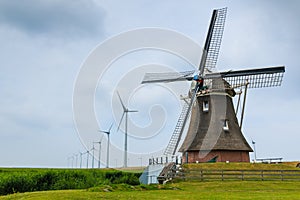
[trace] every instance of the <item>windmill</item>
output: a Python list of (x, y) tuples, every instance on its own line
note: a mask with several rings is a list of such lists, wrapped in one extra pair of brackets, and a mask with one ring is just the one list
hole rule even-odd
[(118, 126), (118, 131), (125, 114), (125, 134), (124, 151), (124, 167), (127, 167), (127, 161), (128, 163), (127, 156), (127, 137), (128, 121), (128, 113), (131, 112), (139, 112), (136, 110), (129, 110), (127, 106), (126, 108), (121, 98), (119, 93), (117, 93), (121, 104), (123, 109), (123, 113)]
[[(142, 83), (158, 83), (178, 81), (192, 81), (190, 93), (185, 99), (186, 104), (184, 105), (174, 131), (164, 153), (166, 155), (175, 155), (187, 122), (190, 116), (191, 117), (188, 131), (179, 151), (186, 156), (182, 159), (186, 162), (190, 161), (194, 162), (198, 161), (205, 162), (212, 160), (222, 161), (245, 162), (249, 162), (249, 152), (253, 151), (243, 135), (241, 129), (244, 112), (243, 108), (239, 125), (233, 106), (232, 99), (236, 93), (234, 89), (239, 88), (245, 89), (244, 96), (244, 109), (247, 89), (280, 86), (285, 70), (284, 66), (231, 71), (217, 73), (213, 71), (216, 65), (224, 29), (225, 21), (227, 12), (227, 8), (213, 10), (212, 16), (203, 50), (199, 66), (198, 71), (189, 71), (177, 73), (146, 73)], [(218, 113), (219, 110), (223, 110), (223, 113)]]
[[(110, 132), (113, 125), (112, 123), (110, 127), (108, 130), (109, 131), (101, 131), (101, 130), (98, 132), (106, 133), (108, 138), (107, 149), (107, 163), (106, 161), (107, 165), (106, 163), (106, 168), (109, 168), (109, 152), (110, 138)], [(100, 162), (100, 157), (99, 160)]]
[(100, 140), (101, 141), (95, 142), (93, 143), (98, 143), (99, 145), (99, 154), (98, 157), (99, 155), (98, 160), (98, 168), (100, 168), (101, 158), (101, 148), (103, 136), (103, 134)]

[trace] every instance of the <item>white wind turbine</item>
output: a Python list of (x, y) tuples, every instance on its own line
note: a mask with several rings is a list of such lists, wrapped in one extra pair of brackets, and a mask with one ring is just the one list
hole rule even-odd
[(94, 150), (96, 150), (94, 146), (94, 142), (93, 141), (93, 145), (90, 151), (92, 151), (92, 168), (94, 168), (94, 159), (95, 161), (94, 156)]
[(109, 168), (109, 152), (110, 138), (110, 132), (113, 125), (112, 123), (108, 131), (105, 131), (99, 130), (99, 132), (106, 133), (108, 137), (107, 152), (107, 157), (106, 168)]
[(118, 129), (119, 131), (119, 128), (122, 122), (124, 116), (125, 114), (125, 135), (124, 152), (124, 167), (127, 167), (127, 134), (128, 118), (128, 113), (131, 112), (139, 112), (136, 110), (129, 110), (127, 106), (126, 108), (121, 98), (119, 93), (117, 92), (119, 99), (121, 103), (123, 109), (123, 113), (119, 124)]
[(100, 140), (101, 141), (95, 142), (93, 142), (99, 144), (99, 154), (98, 157), (99, 155), (98, 160), (98, 168), (100, 168), (101, 158), (101, 148), (102, 144), (103, 134)]
[(79, 152), (80, 156), (80, 168), (82, 168), (82, 155), (84, 155), (84, 153), (83, 152)]

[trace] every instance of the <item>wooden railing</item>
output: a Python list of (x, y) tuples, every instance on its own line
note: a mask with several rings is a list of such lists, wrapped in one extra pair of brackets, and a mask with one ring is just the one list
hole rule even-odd
[(281, 163), (283, 158), (260, 158), (255, 160), (263, 163)]
[(285, 181), (291, 180), (300, 181), (300, 170), (197, 170), (193, 171), (191, 170), (189, 171), (179, 172), (176, 178), (186, 180), (197, 180), (201, 181), (214, 180), (220, 180), (224, 181), (225, 180), (263, 180), (261, 181), (270, 180), (278, 180)]

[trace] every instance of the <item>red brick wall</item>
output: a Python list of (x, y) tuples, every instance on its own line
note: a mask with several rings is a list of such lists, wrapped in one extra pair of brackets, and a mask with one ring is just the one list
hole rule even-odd
[[(234, 162), (250, 162), (249, 153), (250, 152), (240, 151), (214, 151), (206, 152), (200, 151), (202, 152), (196, 151), (191, 151), (189, 152), (188, 153), (188, 162), (191, 163), (195, 163), (196, 161), (201, 162), (206, 162), (210, 160), (216, 156), (218, 156), (217, 161), (218, 162), (227, 162), (225, 161)], [(186, 155), (185, 152), (182, 156), (183, 158), (183, 163), (187, 162), (186, 161)]]

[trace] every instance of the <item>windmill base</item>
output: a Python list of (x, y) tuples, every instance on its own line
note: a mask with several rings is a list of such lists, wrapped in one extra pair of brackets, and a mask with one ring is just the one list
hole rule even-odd
[(238, 151), (220, 150), (215, 150), (211, 151), (192, 151), (184, 152), (182, 158), (183, 156), (183, 163), (189, 163), (208, 162), (250, 162), (249, 153), (250, 152), (244, 151)]

